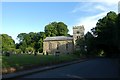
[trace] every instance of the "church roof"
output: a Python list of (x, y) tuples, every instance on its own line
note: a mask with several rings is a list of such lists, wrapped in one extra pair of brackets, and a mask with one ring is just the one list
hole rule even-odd
[(73, 40), (73, 37), (61, 36), (56, 36), (54, 37), (47, 37), (43, 40), (46, 41), (58, 40)]

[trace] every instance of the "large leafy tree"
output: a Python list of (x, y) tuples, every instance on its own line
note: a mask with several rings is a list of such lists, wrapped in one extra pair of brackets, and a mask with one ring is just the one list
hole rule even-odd
[(20, 47), (17, 49), (21, 49), (21, 50), (24, 54), (26, 51), (27, 45), (25, 41), (21, 42), (20, 42), (18, 47)]
[(20, 42), (18, 46), (18, 44), (17, 43), (17, 48), (19, 46), (19, 50), (20, 49), (24, 52), (25, 52), (27, 47), (31, 46), (34, 47), (32, 46), (34, 42), (33, 43), (32, 39), (34, 35), (34, 33), (32, 32), (28, 33), (30, 34), (24, 33), (22, 33), (18, 34), (17, 38), (18, 38)]
[(2, 51), (10, 51), (14, 49), (15, 49), (15, 42), (12, 38), (12, 37), (6, 34), (0, 34), (0, 36), (2, 39)]
[(118, 53), (119, 49), (118, 48), (119, 35), (118, 34), (119, 32), (118, 31), (119, 25), (118, 27), (117, 23), (119, 19), (118, 15), (114, 12), (110, 11), (111, 12), (107, 13), (107, 15), (101, 19), (99, 19), (97, 23), (95, 28), (92, 29), (93, 34), (96, 36), (95, 40), (97, 43), (96, 44), (98, 48), (103, 49), (107, 56), (117, 55), (114, 53)]
[[(27, 47), (27, 40), (29, 40), (29, 39), (27, 39), (28, 38), (27, 33), (20, 33), (20, 34), (18, 34), (17, 38), (19, 40), (19, 44), (16, 44), (16, 47), (17, 49), (21, 49), (22, 50), (22, 52), (25, 52)], [(27, 39), (27, 40), (26, 40)]]
[(27, 34), (25, 33), (22, 33), (18, 34), (17, 39), (20, 41), (18, 42), (22, 42)]
[(92, 29), (91, 28), (92, 33), (88, 32), (84, 37), (84, 41), (82, 40), (78, 40), (78, 44), (82, 44), (84, 42), (85, 45), (83, 46), (86, 46), (87, 51), (87, 55), (99, 55), (103, 54), (103, 55), (111, 57), (111, 56), (115, 56), (115, 57), (119, 55), (120, 55), (119, 52), (120, 54), (120, 14), (116, 14), (115, 12), (111, 11), (108, 13), (107, 14), (107, 15), (101, 19), (100, 18), (96, 24), (96, 27)]
[(62, 22), (53, 22), (45, 26), (45, 30), (46, 36), (67, 36), (68, 34), (68, 32), (67, 25)]
[(67, 25), (62, 22), (58, 22), (57, 27), (56, 29), (58, 33), (57, 32), (57, 36), (67, 36), (68, 31), (67, 26)]
[(51, 24), (49, 24), (45, 26), (45, 30), (46, 36), (56, 36), (57, 32), (56, 28)]
[(119, 12), (117, 19), (117, 29), (116, 27), (117, 32), (116, 39), (118, 41), (116, 41), (120, 52), (120, 14)]
[(95, 37), (91, 32), (87, 32), (84, 37), (85, 37), (85, 48), (87, 51), (87, 56), (97, 56), (99, 51), (100, 50), (96, 47), (96, 43), (97, 43), (95, 39)]
[(43, 39), (46, 37), (44, 32), (37, 32), (39, 33), (29, 32), (31, 33), (26, 34), (28, 33), (21, 33), (17, 35), (19, 36), (17, 36), (20, 42), (19, 44), (16, 44), (16, 48), (19, 49), (20, 49), (24, 52), (26, 52), (29, 47), (33, 48), (35, 50), (33, 51), (38, 51), (42, 52), (43, 48), (42, 50), (43, 46)]

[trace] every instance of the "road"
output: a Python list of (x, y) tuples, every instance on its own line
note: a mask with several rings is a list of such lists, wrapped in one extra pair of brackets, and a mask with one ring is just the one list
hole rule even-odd
[(51, 70), (46, 71), (33, 74), (32, 75), (24, 76), (24, 78), (76, 78), (80, 79), (89, 78), (118, 78), (119, 76), (118, 62), (116, 60), (110, 59), (98, 58), (96, 59), (90, 60), (83, 62), (82, 62), (75, 64), (71, 65), (58, 68)]

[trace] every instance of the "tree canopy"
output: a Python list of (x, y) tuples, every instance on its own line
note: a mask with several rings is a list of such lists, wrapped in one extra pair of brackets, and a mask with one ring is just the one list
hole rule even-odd
[(82, 43), (83, 44), (85, 48), (83, 48), (83, 50), (87, 50), (87, 56), (90, 55), (94, 56), (98, 55), (96, 56), (103, 54), (104, 56), (111, 57), (118, 57), (116, 56), (120, 55), (120, 14), (116, 14), (115, 12), (111, 11), (109, 12), (108, 12), (106, 16), (98, 20), (98, 22), (97, 22), (95, 27), (92, 29), (90, 30), (93, 32), (87, 32), (84, 37), (83, 39), (79, 39), (77, 43), (78, 43), (80, 47)]
[(18, 49), (21, 49), (24, 53), (27, 49), (32, 48), (36, 51), (38, 51), (42, 52), (42, 47), (43, 49), (42, 45), (43, 47), (43, 39), (46, 37), (44, 32), (37, 32), (39, 33), (29, 32), (31, 33), (26, 34), (28, 33), (22, 33), (18, 34), (17, 38), (19, 39), (20, 43), (16, 45)]
[(6, 34), (0, 34), (0, 36), (2, 39), (2, 51), (7, 51), (12, 49), (15, 48), (15, 42), (12, 38), (12, 37)]
[(97, 23), (95, 28), (92, 29), (93, 34), (96, 36), (94, 42), (95, 40), (95, 43), (97, 47), (98, 48), (104, 50), (104, 52), (105, 52), (107, 56), (115, 55), (119, 55), (118, 54), (120, 50), (120, 46), (119, 48), (120, 44), (119, 45), (120, 38), (120, 34), (119, 36), (120, 31), (119, 33), (120, 27), (119, 25), (120, 21), (119, 23), (120, 17), (119, 19), (119, 14), (114, 13), (116, 12), (110, 11), (111, 12), (107, 13), (107, 15), (101, 19), (99, 19)]
[(67, 36), (68, 34), (68, 30), (67, 25), (62, 22), (53, 22), (45, 26), (45, 30), (46, 36)]

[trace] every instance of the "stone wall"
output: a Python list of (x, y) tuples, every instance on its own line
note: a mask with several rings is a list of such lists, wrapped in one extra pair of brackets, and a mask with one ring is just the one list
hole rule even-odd
[(43, 46), (43, 51), (46, 55), (47, 53), (50, 54), (54, 54), (55, 55), (57, 53), (62, 54), (66, 54), (73, 53), (74, 46), (73, 45), (73, 40), (62, 40), (58, 41), (44, 41)]

